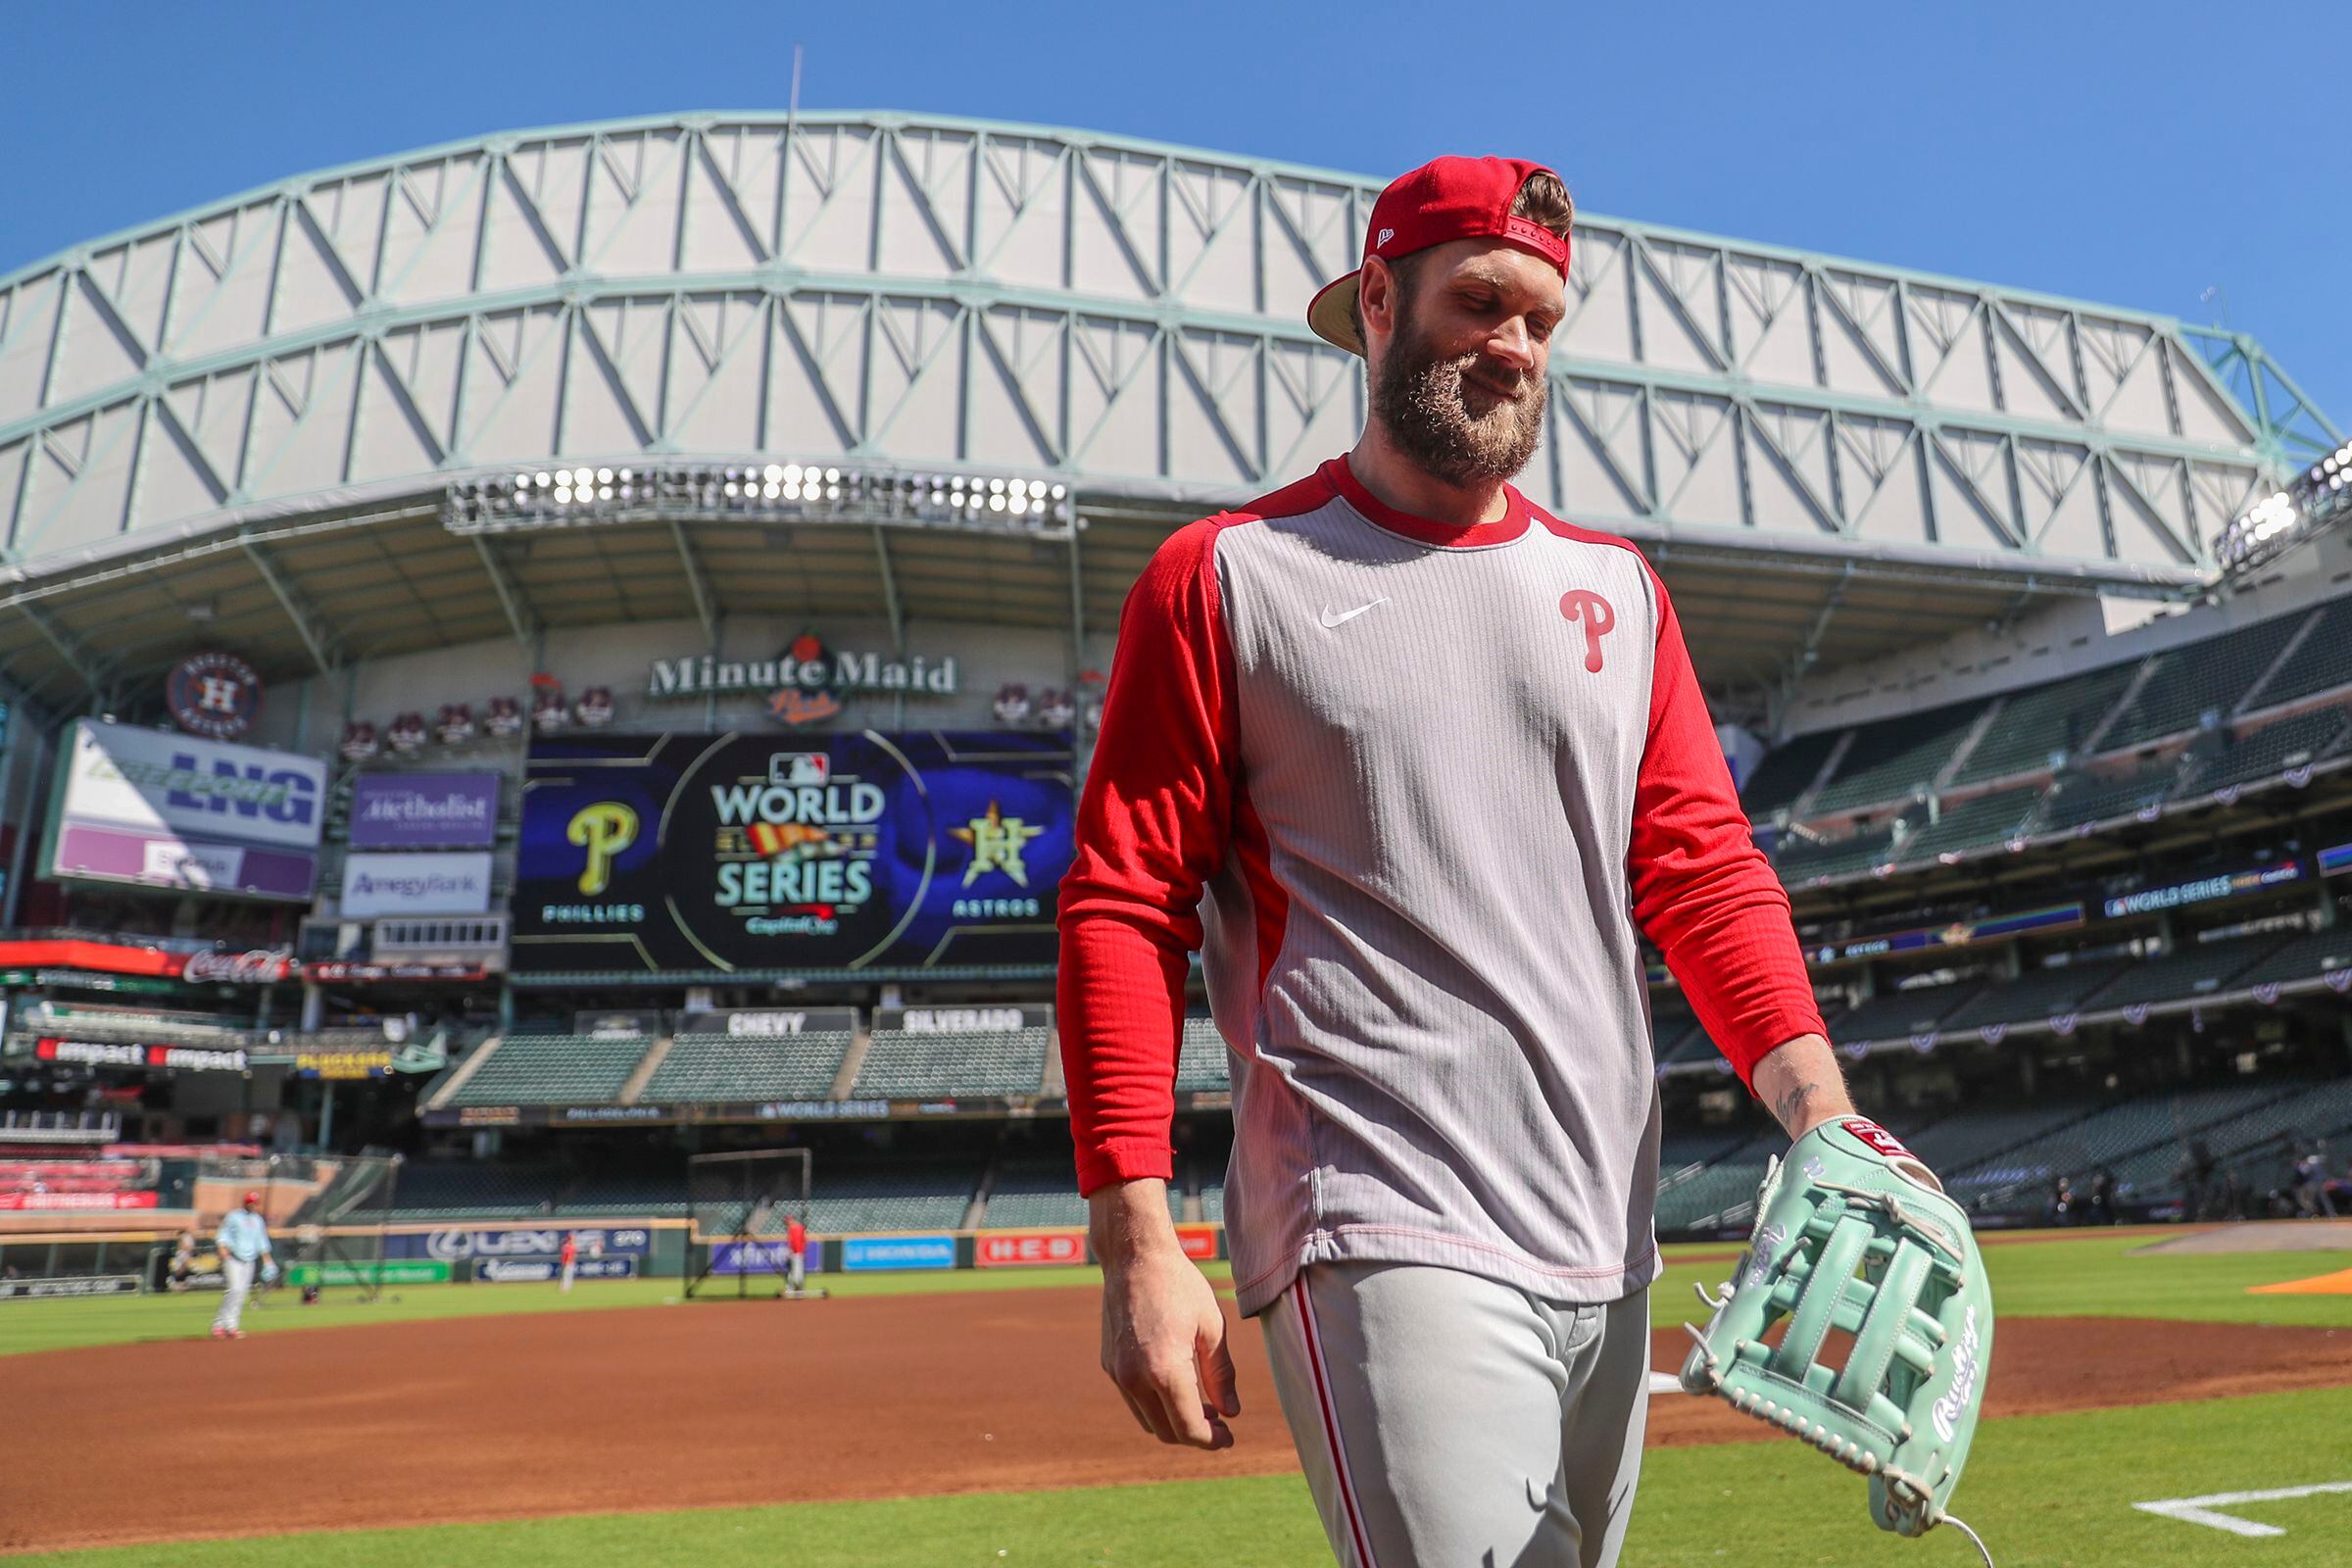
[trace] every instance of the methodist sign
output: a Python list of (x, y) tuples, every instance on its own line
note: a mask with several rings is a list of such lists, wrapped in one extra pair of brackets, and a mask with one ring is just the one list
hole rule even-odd
[(41, 863), (55, 877), (308, 903), (316, 890), (326, 764), (311, 758), (122, 725), (77, 719), (65, 736)]
[(483, 772), (390, 773), (361, 773), (354, 781), (348, 842), (354, 850), (488, 849), (495, 843), (497, 825), (500, 774)]
[(1072, 857), (1071, 757), (1066, 737), (1050, 733), (860, 732), (792, 738), (753, 735), (564, 735), (535, 742), (524, 788), (510, 966), (516, 971), (731, 972), (1051, 962), (1055, 890)]

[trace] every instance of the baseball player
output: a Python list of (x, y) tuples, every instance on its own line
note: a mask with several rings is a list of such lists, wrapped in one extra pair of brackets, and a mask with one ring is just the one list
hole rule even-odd
[(786, 1238), (788, 1253), (788, 1289), (795, 1296), (804, 1290), (807, 1233), (803, 1219), (797, 1213), (788, 1219)]
[(245, 1338), (240, 1325), (241, 1314), (259, 1268), (265, 1282), (275, 1280), (276, 1270), (267, 1224), (261, 1213), (261, 1194), (250, 1191), (244, 1195), (240, 1208), (225, 1215), (216, 1235), (216, 1246), (224, 1284), (220, 1304), (210, 1330), (214, 1340)]
[(1164, 1442), (1223, 1448), (1242, 1404), (1212, 1287), (1183, 1256), (1167, 1209), (1172, 1092), (1190, 950), (1200, 950), (1212, 1012), (1231, 1052), (1235, 1136), (1225, 1205), (1240, 1311), (1260, 1320), (1283, 1409), (1335, 1552), (1345, 1565), (1614, 1564), (1631, 1510), (1645, 1416), (1659, 1117), (1640, 937), (1658, 946), (1710, 1035), (1793, 1137), (1850, 1106), (1793, 937), (1786, 896), (1751, 840), (1666, 591), (1634, 546), (1548, 515), (1510, 485), (1544, 431), (1548, 346), (1565, 316), (1572, 203), (1555, 173), (1521, 160), (1442, 158), (1393, 182), (1371, 211), (1361, 267), (1321, 290), (1307, 312), (1315, 332), (1367, 361), (1369, 420), (1355, 449), (1258, 502), (1186, 526), (1159, 549), (1128, 598), (1060, 909), (1059, 1016), (1080, 1179), (1105, 1273), (1102, 1362), (1141, 1425)]
[(576, 1234), (566, 1230), (560, 1248), (561, 1280), (560, 1293), (567, 1294), (572, 1288), (575, 1276), (578, 1251)]

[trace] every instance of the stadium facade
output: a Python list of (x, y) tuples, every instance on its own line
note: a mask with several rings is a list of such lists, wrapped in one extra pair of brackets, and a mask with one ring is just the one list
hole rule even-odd
[[(11, 1103), (27, 1116), (135, 1104), (164, 1131), (329, 1142), (329, 1097), (292, 1076), (375, 1075), (343, 1138), (449, 1127), (855, 1121), (1051, 1111), (1051, 902), (1123, 595), (1157, 542), (1186, 519), (1269, 489), (1351, 443), (1364, 416), (1360, 365), (1306, 330), (1308, 294), (1353, 264), (1377, 179), (1067, 130), (878, 113), (629, 121), (501, 135), (303, 176), (81, 246), (0, 279), (0, 631)], [(2021, 972), (2030, 942), (2117, 920), (2130, 962), (2177, 950), (2182, 886), (2240, 876), (2281, 907), (2274, 948), (2334, 922), (2315, 845), (2341, 811), (2340, 532), (2249, 572), (2236, 543), (2282, 486), (2327, 486), (2344, 440), (2255, 341), (2141, 313), (1588, 215), (1578, 229), (1545, 439), (1524, 487), (1564, 515), (1640, 541), (1675, 592), (1696, 662), (1838, 1001), (1924, 1061), (1939, 1031), (1887, 1001), (1919, 976), (1888, 957), (1989, 942)], [(1712, 1075), (1668, 987), (1658, 993), (1660, 1068)], [(1205, 1034), (1187, 1049), (1184, 1092), (1216, 1105), (1223, 1046)], [(1478, 672), (1476, 650), (1431, 648), (1423, 705)], [(2228, 672), (2184, 713), (2134, 708), (2206, 665)], [(719, 1044), (822, 1039), (782, 1068)], [(2119, 877), (2124, 913), (2088, 915)], [(2077, 919), (2003, 925), (2071, 903)]]

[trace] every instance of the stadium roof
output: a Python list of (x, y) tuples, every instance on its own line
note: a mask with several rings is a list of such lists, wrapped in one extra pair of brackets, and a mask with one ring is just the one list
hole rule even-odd
[[(1363, 413), (1359, 365), (1311, 336), (1300, 314), (1312, 288), (1354, 263), (1373, 179), (1063, 129), (890, 114), (686, 115), (499, 135), (301, 176), (90, 243), (0, 278), (0, 673), (44, 704), (72, 704), (148, 677), (197, 641), (231, 646), (277, 674), (572, 623), (786, 613), (1110, 626), (1133, 574), (1172, 523), (1272, 487), (1352, 441)], [(2337, 436), (2254, 342), (2137, 313), (1591, 216), (1577, 232), (1570, 318), (1554, 351), (1550, 432), (1525, 486), (1542, 503), (1645, 544), (1677, 594), (1702, 671), (1719, 690), (1759, 687), (2016, 613), (2054, 594), (2178, 592), (2212, 579), (2212, 540), (2253, 496)], [(452, 526), (452, 484), (584, 460), (603, 465), (837, 463), (863, 472), (1047, 476), (1072, 488), (1084, 528), (964, 529), (875, 518), (615, 514), (597, 523), (481, 533)]]

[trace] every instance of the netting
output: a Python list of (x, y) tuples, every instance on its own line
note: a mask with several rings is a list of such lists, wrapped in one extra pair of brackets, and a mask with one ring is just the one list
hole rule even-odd
[(788, 1246), (788, 1224), (796, 1219), (807, 1225), (813, 1173), (808, 1150), (794, 1148), (691, 1155), (688, 1160), (689, 1230), (686, 1256), (686, 1295), (691, 1298), (721, 1292), (735, 1298), (799, 1294), (801, 1270)]

